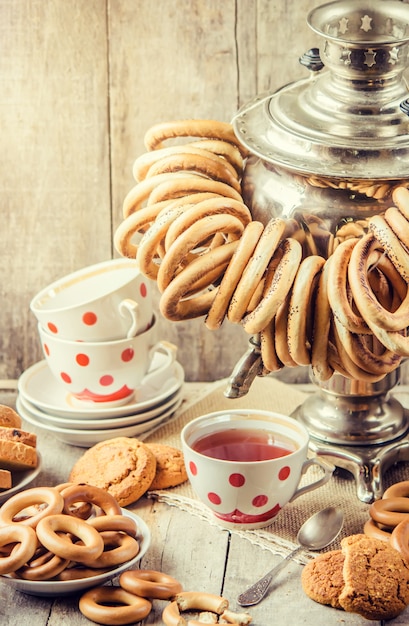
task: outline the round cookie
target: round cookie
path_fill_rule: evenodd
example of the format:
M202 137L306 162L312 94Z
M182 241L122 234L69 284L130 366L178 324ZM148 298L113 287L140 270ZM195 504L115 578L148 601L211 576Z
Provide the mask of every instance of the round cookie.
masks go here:
M21 428L22 424L21 418L15 410L8 406L4 405L0 405L0 426L10 427L15 428Z
M301 576L302 587L307 596L318 603L331 606L340 609L342 608L339 602L339 596L344 586L343 572L344 556L341 550L333 550L326 553L321 554L312 560L303 568Z
M139 499L149 488L155 476L156 466L156 459L154 454L143 442L133 438L117 437L99 443L88 449L72 468L67 481L75 483L86 483L103 489L114 496L120 506L124 507Z
M398 616L409 605L409 564L405 562L400 553L385 541L362 534L347 536L341 542L341 548L345 558L343 572L345 585L339 597L340 604L347 611L357 613L370 620L388 620Z
M187 480L187 475L182 451L174 447L165 444L157 443L148 443L144 444L152 451L156 459L156 471L155 476L149 488L150 490L157 489L164 489L181 484Z

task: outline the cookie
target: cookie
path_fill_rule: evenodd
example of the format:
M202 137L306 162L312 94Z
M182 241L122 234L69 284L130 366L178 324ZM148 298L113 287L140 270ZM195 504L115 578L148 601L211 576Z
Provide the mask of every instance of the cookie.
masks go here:
M331 606L340 609L342 608L339 602L339 596L344 587L343 570L344 561L345 557L341 550L333 550L326 553L321 554L304 566L301 576L302 587L307 596L318 603Z
M35 434L30 432L24 431L19 428L15 427L10 427L0 426L0 439L3 440L16 441L35 448L37 443L37 438Z
M99 443L88 449L72 468L67 481L75 483L86 483L103 489L112 495L123 508L139 499L149 488L154 478L156 469L156 459L153 453L143 442L133 438L117 437Z
M181 484L187 480L187 475L182 451L174 447L165 444L157 443L146 443L145 445L152 451L156 459L156 471L155 476L151 484L149 489L164 489Z
M409 605L409 565L405 562L400 553L386 542L363 534L358 534L346 537L341 542L341 549L345 557L343 569L344 587L339 596L339 602L344 610L357 613L369 620L388 620L396 617Z
M0 405L0 426L13 427L20 428L22 425L22 421L20 416L12 408L5 405Z
M13 470L23 470L32 469L37 466L37 455L36 448L24 444L17 441L1 440L0 438L0 466L2 469Z

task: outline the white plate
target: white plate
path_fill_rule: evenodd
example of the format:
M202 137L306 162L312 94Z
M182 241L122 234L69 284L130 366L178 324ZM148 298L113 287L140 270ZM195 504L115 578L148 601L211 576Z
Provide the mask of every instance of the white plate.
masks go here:
M92 587L102 585L114 577L119 575L123 571L132 567L144 556L148 549L151 541L151 534L147 525L141 518L130 511L122 508L122 514L135 520L138 528L138 539L140 542L140 551L134 558L127 562L108 572L87 578L67 581L49 580L51 581L32 581L10 577L6 575L0 576L0 581L8 584L19 591L30 595L51 597L56 596L61 596L76 593Z
M71 395L60 385L51 372L44 359L25 370L18 380L18 391L21 396L45 412L55 415L65 417L86 416L87 420L129 415L145 411L158 405L167 399L180 388L184 380L184 370L180 363L175 361L169 369L169 376L159 389L151 385L142 385L136 389L134 399L122 406L105 408L101 407L79 407L74 405Z
M82 430L99 430L124 427L146 422L160 415L173 406L180 398L183 392L183 384L182 387L165 402L148 411L119 417L97 419L82 419L78 416L75 418L55 416L49 413L43 412L19 394L17 400L18 406L26 410L32 417L36 419L37 424L41 423L53 425L62 428L72 428Z
M0 505L4 502L10 497L16 493L26 488L39 474L42 468L42 459L40 454L37 449L37 464L36 468L20 471L12 470L12 476L13 486L7 490L0 490Z
M67 444L82 447L90 447L102 441L116 437L133 437L141 435L147 432L151 432L153 428L159 425L175 412L182 401L181 396L178 401L160 415L153 419L145 423L128 426L121 428L85 430L66 428L62 428L49 424L41 423L38 419L31 415L23 405L17 399L16 406L17 411L21 416L23 420L38 428L51 433L59 440Z

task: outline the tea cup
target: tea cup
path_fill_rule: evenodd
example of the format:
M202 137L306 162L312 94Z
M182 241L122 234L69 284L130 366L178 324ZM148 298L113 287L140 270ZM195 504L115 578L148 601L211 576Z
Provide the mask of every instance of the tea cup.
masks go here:
M38 330L44 355L49 368L56 380L70 395L72 404L78 406L98 406L109 407L120 406L130 401L133 397L137 387L153 382L157 387L161 373L165 377L176 357L176 349L172 344L157 340L157 326L155 316L150 328L134 337L106 342L71 341L52 335L38 324ZM154 358L157 353L164 356L160 359Z
M83 268L64 277L50 284L35 295L30 302L30 308L41 325L50 333L62 339L90 341L110 341L134 336L146 330L151 323L153 312L152 295L149 282L140 272L135 260L124 258L99 263Z
M318 457L308 458L309 434L305 427L293 418L269 411L236 409L209 413L192 420L182 428L181 439L187 473L193 489L198 497L212 512L221 526L237 529L256 529L268 526L285 505L306 493L323 485L331 478L334 467L323 459ZM301 478L311 466L318 466L321 470L317 479L300 487Z

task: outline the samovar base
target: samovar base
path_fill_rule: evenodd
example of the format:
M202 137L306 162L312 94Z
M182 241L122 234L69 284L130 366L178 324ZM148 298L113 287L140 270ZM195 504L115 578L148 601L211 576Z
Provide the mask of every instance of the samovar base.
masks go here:
M330 381L322 384L313 379L319 390L312 394L291 414L305 425L310 434L310 449L319 455L327 458L337 467L351 472L356 481L358 498L367 504L383 495L383 476L387 469L394 464L401 461L409 461L409 412L390 394L390 390L399 382L399 370L396 370L377 383L369 383L351 380L335 373Z

